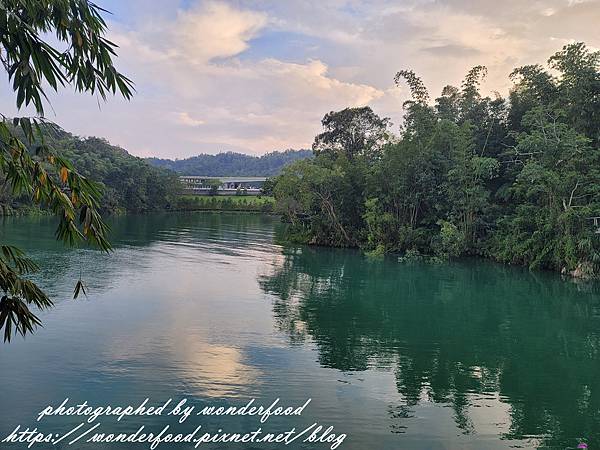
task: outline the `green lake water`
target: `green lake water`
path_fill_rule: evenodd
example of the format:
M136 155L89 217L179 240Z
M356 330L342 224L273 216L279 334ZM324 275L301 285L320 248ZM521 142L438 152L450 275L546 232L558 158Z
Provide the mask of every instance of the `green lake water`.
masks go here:
M133 432L142 425L155 431L170 423L174 432L189 432L201 424L204 431L249 432L261 425L268 431L298 430L317 422L347 435L340 449L445 449L572 448L585 441L591 449L600 447L600 299L598 285L561 280L557 274L536 273L477 260L444 264L401 264L394 259L372 260L355 251L281 245L283 226L276 218L257 215L199 213L118 217L112 220L114 251L110 256L88 249L67 249L53 241L53 218L5 218L0 226L1 241L23 247L43 268L35 278L52 295L57 307L39 314L45 325L34 334L0 346L0 438L6 437L18 424L63 435L82 421L76 417L52 417L36 422L38 412L48 405L59 405L65 398L94 405L137 405L147 398L156 405L185 398L198 409L209 405L242 406L252 399L266 406L279 397L282 404L297 406L312 398L300 417L272 417L263 425L254 417L193 416L183 424L164 416L98 420L113 432ZM198 448L223 449L329 448L330 444L298 441L288 446L272 444L204 444ZM146 445L85 443L83 439L75 444L39 444L32 448L77 449L146 449ZM71 300L72 288L80 274L89 286L88 298ZM157 448L188 449L190 444L164 444ZM27 445L0 443L0 449L24 449Z

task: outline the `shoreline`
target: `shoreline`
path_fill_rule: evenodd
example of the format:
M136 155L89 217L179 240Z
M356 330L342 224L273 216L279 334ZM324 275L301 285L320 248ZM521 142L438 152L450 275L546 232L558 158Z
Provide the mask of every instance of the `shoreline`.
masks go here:
M279 216L281 215L274 212L268 212L259 210L255 210L231 209L230 210L226 209L215 208L213 209L173 209L161 211L154 211L142 212L141 214L157 212L178 213L193 213L202 212L225 213L253 214L261 214L269 216Z
M381 258L396 258L399 264L404 264L416 262L421 262L429 264L435 264L439 262L434 255L420 254L411 257L410 252L393 252L385 254L369 254L370 252L358 246L341 247L319 243L304 242L292 239L288 236L285 241L295 245L301 245L314 248L349 249L358 251L367 257L376 259ZM142 215L159 213L217 213L263 215L271 217L283 217L277 212L255 208L248 209L236 208L230 209L214 208L176 208L140 211L128 211L110 212L107 216L120 217L130 215ZM588 276L578 268L569 272L565 267L561 270L543 269L531 269L525 265L505 263L494 258L477 255L472 255L467 257L491 262L509 267L518 267L533 272L559 274L560 279L585 282L599 282L599 277ZM7 215L6 207L0 206L0 217L49 217L55 215L50 211L41 209L13 208ZM455 262L451 258L448 262Z

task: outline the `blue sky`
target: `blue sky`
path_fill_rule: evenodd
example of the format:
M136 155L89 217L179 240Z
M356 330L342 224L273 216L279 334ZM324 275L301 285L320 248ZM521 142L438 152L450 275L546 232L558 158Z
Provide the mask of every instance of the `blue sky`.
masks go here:
M434 98L445 84L459 85L468 68L481 63L489 68L483 91L507 93L510 86L508 75L515 66L542 62L568 42L583 41L593 48L600 48L600 32L596 31L600 13L600 0L547 0L541 1L503 0L396 0L245 0L229 1L207 0L98 0L98 4L114 13L106 16L109 26L108 37L120 45L118 67L136 82L136 95L130 103L115 97L98 106L97 99L65 91L50 96L54 112L47 116L75 134L101 136L139 156L180 157L231 150L257 154L289 148L308 148L320 127L320 120L327 112L349 106L371 105L376 112L392 119L394 132L398 130L407 89L393 84L394 73L410 67L423 77ZM4 105L14 103L9 91L2 89L0 100Z

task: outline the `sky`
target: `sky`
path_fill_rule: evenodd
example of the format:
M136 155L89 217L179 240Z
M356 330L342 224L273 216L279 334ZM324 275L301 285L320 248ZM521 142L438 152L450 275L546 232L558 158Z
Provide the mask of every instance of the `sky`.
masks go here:
M97 4L112 12L106 16L109 28L108 38L119 45L116 67L135 81L136 93L131 102L115 97L105 102L67 89L49 96L53 109L48 108L47 117L78 136L101 136L139 156L155 156L163 158L183 158L202 153L233 151L258 155L277 150L309 148L320 127L320 120L329 111L369 104L380 116L392 118L392 131L399 131L407 86L393 84L396 71L412 68L424 81L434 99L448 83L459 86L466 72L475 65L486 65L489 73L481 91L506 95L511 85L508 75L517 66L544 62L568 42L583 41L593 49L600 49L600 0L355 0L96 0ZM0 93L2 111L14 116L14 98L7 85Z

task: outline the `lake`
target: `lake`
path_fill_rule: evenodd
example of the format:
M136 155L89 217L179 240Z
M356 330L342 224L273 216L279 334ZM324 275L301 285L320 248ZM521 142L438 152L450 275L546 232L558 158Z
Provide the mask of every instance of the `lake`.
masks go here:
M260 425L273 432L306 427L317 422L347 435L339 449L443 449L572 448L585 441L592 449L600 447L600 298L597 284L564 281L556 274L536 273L479 260L439 264L399 263L396 258L368 259L358 251L282 245L283 225L275 218L258 215L197 213L116 217L111 221L114 251L110 256L88 249L67 249L53 241L53 218L4 218L1 226L2 242L22 246L43 268L35 278L52 295L57 307L39 314L45 326L34 334L0 346L0 435L4 439L18 424L64 434L82 421L77 417L48 417L37 423L37 414L48 405L58 405L64 400L95 405L137 405L147 398L156 405L185 398L198 409L210 405L243 406L253 399L259 404L271 404L277 397L285 405L299 405L312 398L300 417L276 416L261 425L256 417L211 416L192 418L182 424L163 416L100 420L116 432L132 432L142 425L159 430L166 424L190 433L199 423L204 431L248 432ZM72 446L39 444L33 448L147 449L146 445L85 443L83 439ZM205 444L199 448L286 448L273 444ZM90 289L87 298L71 300L73 287L80 274ZM299 439L287 448L330 448L326 443L303 443ZM190 444L163 444L162 448L192 448ZM26 448L25 444L0 444L0 448Z

